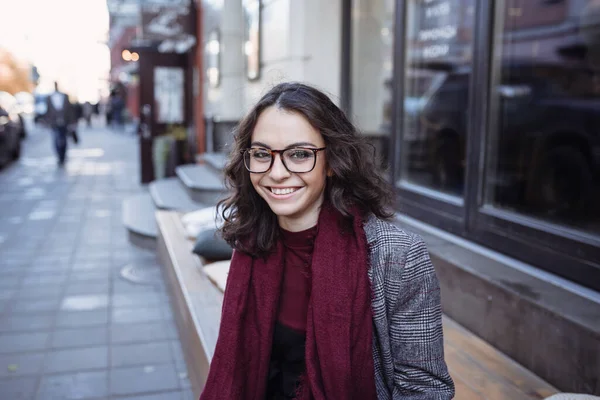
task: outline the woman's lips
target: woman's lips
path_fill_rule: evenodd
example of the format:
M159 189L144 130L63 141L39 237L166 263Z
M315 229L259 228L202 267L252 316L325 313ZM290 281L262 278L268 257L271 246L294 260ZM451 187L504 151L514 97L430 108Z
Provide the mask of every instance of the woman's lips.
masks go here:
M290 198L294 196L301 188L302 187L280 188L266 187L267 191L271 197L275 199L282 200Z

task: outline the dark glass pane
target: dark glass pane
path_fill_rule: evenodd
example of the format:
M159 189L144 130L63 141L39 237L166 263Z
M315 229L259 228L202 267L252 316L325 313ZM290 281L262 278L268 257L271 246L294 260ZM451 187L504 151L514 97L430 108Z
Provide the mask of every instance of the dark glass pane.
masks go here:
M462 195L464 187L465 146L469 116L468 109L472 60L473 30L475 14L475 0L407 0L405 55L404 116L402 127L403 140L401 146L402 158L400 176L402 181L458 196Z
M600 232L600 1L548 1L512 0L497 3L505 5L496 11L498 25L495 30L494 61L491 84L490 124L487 153L486 202L496 207L595 233Z

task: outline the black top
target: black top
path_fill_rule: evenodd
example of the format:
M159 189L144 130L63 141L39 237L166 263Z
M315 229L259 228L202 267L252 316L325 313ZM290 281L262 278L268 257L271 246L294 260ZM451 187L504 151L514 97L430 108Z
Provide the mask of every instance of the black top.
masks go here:
M300 378L305 371L305 334L288 327L277 322L274 331L273 344L268 379L266 400L277 400L294 399L300 383Z

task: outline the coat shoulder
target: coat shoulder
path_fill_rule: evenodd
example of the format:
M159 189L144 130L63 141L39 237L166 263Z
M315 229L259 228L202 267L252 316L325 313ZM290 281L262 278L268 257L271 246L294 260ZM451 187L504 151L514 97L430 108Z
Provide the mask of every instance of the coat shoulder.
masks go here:
M422 241L420 236L404 229L394 223L380 219L371 214L366 220L364 226L367 242L371 250L377 249L400 252L406 252L413 243Z

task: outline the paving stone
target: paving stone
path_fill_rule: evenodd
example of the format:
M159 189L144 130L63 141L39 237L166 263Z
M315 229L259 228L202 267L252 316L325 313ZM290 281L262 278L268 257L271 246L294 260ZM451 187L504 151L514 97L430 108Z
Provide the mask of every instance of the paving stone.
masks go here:
M15 289L8 288L10 289L4 289L0 290L0 300L9 300L13 298L17 292Z
M52 265L48 264L35 264L27 267L28 275L43 274L61 274L68 275L72 267L68 264L56 264Z
M149 366L141 367L119 368L110 370L110 375L109 379L110 385L110 395L116 395L148 394L158 391L179 390L179 385L178 378L175 369L173 365L165 364L167 365Z
M97 262L74 263L72 267L72 272L88 272L103 271L107 270L111 268L111 263L109 261L101 263Z
M183 400L184 391L171 391L155 394L135 396L127 396L125 397L121 396L113 397L114 400ZM196 400L198 399L193 399Z
M35 396L36 385L37 381L37 377L19 377L17 378L0 378L0 394L2 394L2 399L11 400L33 400Z
M75 329L64 329L53 331L50 346L53 348L70 348L91 346L104 345L108 345L108 329L104 326L94 326L94 327Z
M67 295L71 295L94 294L104 294L109 292L110 286L108 282L98 282L94 283L78 282L71 282L66 286L65 293Z
M45 353L41 352L35 353L26 353L4 354L0 355L0 377L11 377L29 375L36 375L42 372Z
M184 363L185 362L183 350L179 341L171 341L170 344L171 352L175 361L178 362Z
M59 306L59 301L57 297L52 298L48 298L20 299L14 302L13 303L10 312L13 314L23 313L24 314L54 313L58 310ZM32 316L32 319L38 316Z
M22 279L22 277L21 276L17 276L11 275L9 276L5 275L0 277L0 290L1 290L5 288L17 287L20 283Z
M179 338L178 337L177 330L173 321L162 321L158 322L153 322L125 324L114 324L109 327L111 343L119 344L120 343L137 343Z
M108 375L107 371L95 371L91 372L82 372L71 374L50 375L42 378L36 399L38 400L61 399L69 400L74 399L97 399L108 395Z
M44 369L46 373L51 373L88 370L97 369L103 369L108 367L108 346L98 346L95 347L72 349L55 350L47 353L45 360L45 367Z
M162 342L154 342L138 344L112 345L111 350L111 367L121 367L135 365L152 365L170 363L174 361L171 353L170 344L167 340Z
M158 282L153 283L152 285L146 284L142 284L130 282L119 276L113 279L113 283L112 287L115 294L133 293L155 293Z
M0 333L13 332L35 332L46 331L51 329L55 319L54 315L46 314L38 315L34 318L30 316L22 316L10 315L0 318Z
M84 327L98 325L104 325L108 323L108 312L105 310L96 310L92 311L61 311L57 314L56 323L57 328L71 328Z
M169 303L169 300L167 296L164 296L154 292L148 293L115 293L112 297L112 306L116 308L121 307L131 307L135 306L150 307L157 306L161 304Z
M165 319L162 314L161 310L158 308L117 308L112 310L112 314L111 319L112 323L118 324L122 324L143 322L160 321Z
M33 266L29 266L31 267L27 267L25 277L22 283L28 283L34 285L36 284L33 283L34 279L47 278L52 278L59 277L63 282L68 278L70 271L70 267L60 268L61 269L43 270L37 269ZM38 283L38 285L46 285L46 283Z
M53 298L60 297L64 291L64 285L57 285L55 286L31 286L19 289L16 297L20 299L33 298Z
M14 353L26 351L42 350L46 348L48 343L49 333L47 332L39 332L37 333L4 333L0 334L0 354Z
M108 301L109 297L105 294L100 294L98 295L87 295L65 296L62 301L60 305L60 310L75 311L88 311L107 308L108 306Z
M22 288L34 286L54 286L63 284L67 278L67 274L63 274L57 275L52 276L46 275L40 275L29 277L24 278L22 282Z
M186 390L182 391L182 395L181 400L197 400L198 398L193 392L191 389L184 389Z
M105 270L83 271L73 271L68 278L68 283L78 283L103 284L107 283L110 278L110 270L106 269Z

